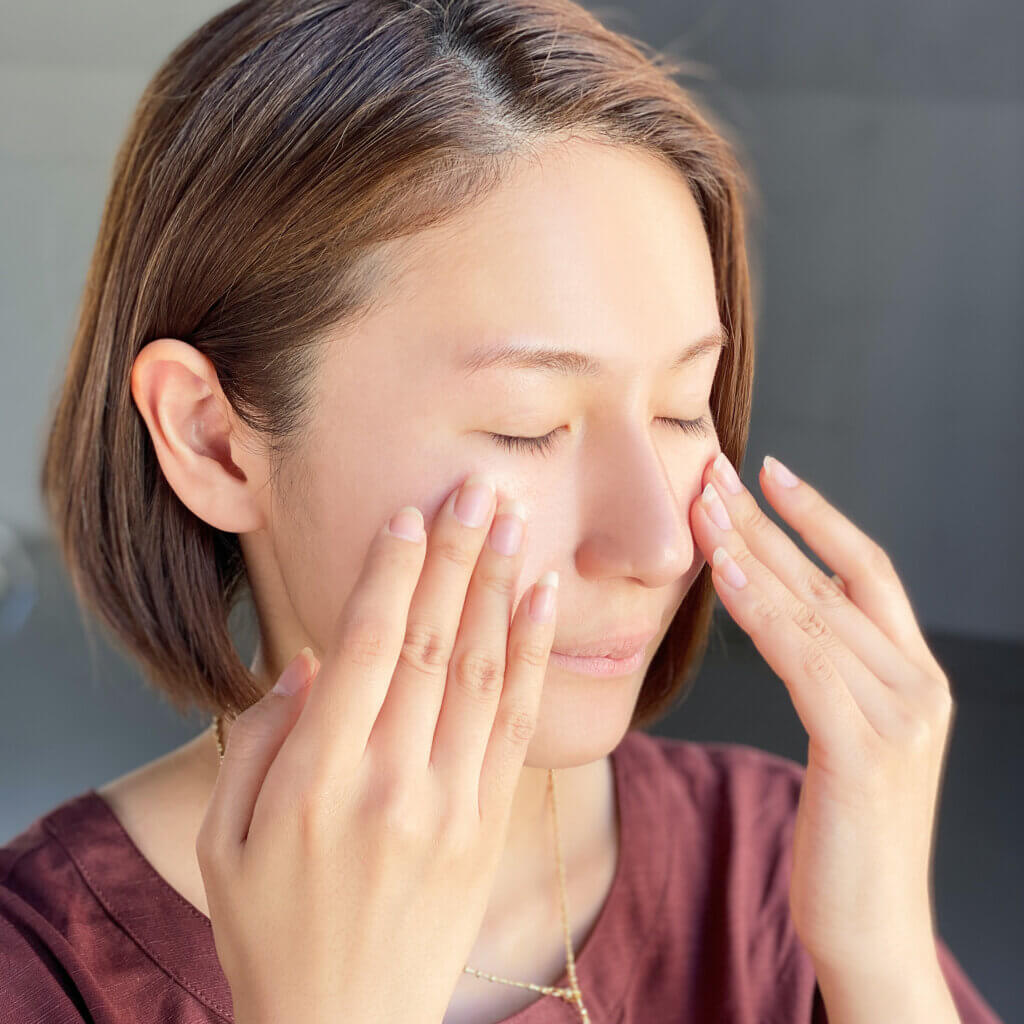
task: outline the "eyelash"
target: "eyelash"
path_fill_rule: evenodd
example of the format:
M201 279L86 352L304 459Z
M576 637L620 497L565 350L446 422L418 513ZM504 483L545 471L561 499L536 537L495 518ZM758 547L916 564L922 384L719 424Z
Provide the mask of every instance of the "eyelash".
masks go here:
M528 438L490 433L490 437L507 450L518 452L526 451L543 454L548 454L554 445L556 430L537 438ZM670 418L660 418L685 432L697 436L704 436L710 432L712 425L707 417L703 416L695 420L686 420Z

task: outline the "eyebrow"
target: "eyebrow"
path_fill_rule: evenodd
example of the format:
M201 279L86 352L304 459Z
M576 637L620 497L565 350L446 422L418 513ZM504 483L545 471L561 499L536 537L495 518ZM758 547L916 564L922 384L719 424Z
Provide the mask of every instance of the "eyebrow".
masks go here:
M498 367L533 370L566 376L594 377L603 374L605 369L601 361L586 353L558 348L539 348L523 344L509 343L496 347L483 346L472 350L459 362L458 367L467 377L482 370ZM668 366L668 371L676 371L696 361L706 354L728 347L731 342L728 331L720 322L717 328L693 342L681 351Z

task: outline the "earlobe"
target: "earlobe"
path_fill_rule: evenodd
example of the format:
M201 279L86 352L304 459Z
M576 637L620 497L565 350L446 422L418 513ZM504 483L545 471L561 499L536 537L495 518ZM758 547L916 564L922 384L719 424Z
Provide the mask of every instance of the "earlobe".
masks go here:
M148 343L136 358L131 375L131 394L148 430L161 471L181 502L203 521L226 532L244 533L261 528L265 518L256 497L263 476L262 459L240 446L233 432L240 428L221 389L211 361L192 346L178 339L164 338Z

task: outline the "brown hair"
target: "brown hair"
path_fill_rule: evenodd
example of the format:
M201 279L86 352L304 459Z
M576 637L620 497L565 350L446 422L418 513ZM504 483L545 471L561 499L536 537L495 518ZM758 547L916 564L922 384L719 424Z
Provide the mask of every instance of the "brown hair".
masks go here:
M249 587L238 535L217 530L190 512L167 483L129 386L134 359L148 341L161 337L183 338L209 359L240 422L261 436L274 472L300 445L311 413L311 383L327 333L350 328L371 311L398 270L383 243L441 222L500 184L513 161L552 141L581 137L639 149L663 159L683 175L701 211L713 261L720 317L731 339L719 362L710 402L722 449L739 468L747 442L753 370L753 312L744 229L743 193L758 199L725 129L715 125L673 77L693 67L608 28L570 0L242 0L212 18L174 49L143 92L117 155L39 481L76 594L178 710L239 711L261 697L262 690L235 650L228 617ZM631 726L647 726L684 698L707 643L715 594L706 564L686 596L650 666Z

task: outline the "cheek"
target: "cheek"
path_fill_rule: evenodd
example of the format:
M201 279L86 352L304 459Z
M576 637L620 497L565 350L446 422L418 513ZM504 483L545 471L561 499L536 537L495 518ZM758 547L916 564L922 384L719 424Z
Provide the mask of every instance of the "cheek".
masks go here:
M255 567L261 590L272 597L268 614L276 614L287 602L312 636L322 642L330 633L361 572L372 540L385 521L402 505L413 504L422 509L427 525L448 494L438 492L437 480L445 475L416 457L414 452L383 453L349 441L322 451L290 487L285 505L279 502L273 511L271 530L250 538L254 547L264 546Z

